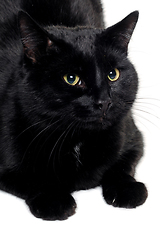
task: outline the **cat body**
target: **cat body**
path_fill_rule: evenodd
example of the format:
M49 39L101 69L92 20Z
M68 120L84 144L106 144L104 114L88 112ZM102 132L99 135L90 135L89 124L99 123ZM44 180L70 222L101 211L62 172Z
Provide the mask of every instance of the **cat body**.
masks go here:
M134 178L135 168L143 153L143 143L141 134L134 123L132 116L132 106L136 97L138 86L138 80L137 73L127 57L127 47L138 18L138 12L134 12L120 22L108 29L104 29L103 15L101 3L97 0L89 0L85 1L77 0L68 1L16 0L14 3L10 0L5 1L1 0L0 5L0 135L0 189L11 193L24 199L35 216L47 220L64 220L75 213L76 203L71 195L74 191L102 186L104 198L108 204L119 207L133 208L144 203L147 197L147 191L143 183L136 182Z

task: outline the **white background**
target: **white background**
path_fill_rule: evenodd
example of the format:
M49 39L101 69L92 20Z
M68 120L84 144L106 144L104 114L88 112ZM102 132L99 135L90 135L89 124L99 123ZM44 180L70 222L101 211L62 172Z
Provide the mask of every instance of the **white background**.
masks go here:
M109 26L119 21L131 12L135 10L140 10L140 17L129 48L129 57L135 65L139 74L140 84L138 98L134 108L135 117L137 124L144 134L145 144L145 154L137 169L136 177L140 181L144 182L148 188L149 194L148 199L144 205L132 210L120 209L107 205L103 200L100 188L92 190L79 192L74 194L78 206L76 215L65 221L48 222L36 218L31 215L24 201L8 194L0 192L0 240L7 240L13 239L20 240L32 240L36 239L41 240L49 240L53 239L60 240L64 239L77 240L81 239L85 240L90 239L94 240L101 239L118 240L116 239L130 240L134 239L139 240L147 239L160 240L160 186L160 175L159 171L160 165L160 142L159 138L160 134L160 59L160 17L158 0L147 1L137 0L128 1L126 0L104 0L105 18L108 27Z

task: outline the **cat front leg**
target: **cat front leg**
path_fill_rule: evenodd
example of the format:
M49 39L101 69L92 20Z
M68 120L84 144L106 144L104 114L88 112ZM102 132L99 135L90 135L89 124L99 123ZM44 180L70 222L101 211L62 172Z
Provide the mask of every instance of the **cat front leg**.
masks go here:
M37 178L36 180L30 176L30 180L26 177L15 172L16 173L11 173L7 174L0 179L0 189L4 190L24 199L29 207L30 210L35 217L44 219L45 220L64 220L76 213L76 203L73 197L70 195L69 191L65 190L63 186L58 184L58 182L56 186L48 183L42 184L41 180L37 181Z
M103 190L103 194L105 201L109 204L115 206L113 207L128 208L134 208L143 204L145 201L147 197L147 190L144 184L140 182L138 182L133 178L129 176L126 175L125 177L121 175L122 176L118 178L116 182L113 178L117 178L117 176L113 177L109 176L109 172L105 178L104 178L102 186Z
M67 219L74 214L75 214L76 207L76 203L73 197L69 194L60 194L55 191L56 192L42 192L37 195L33 197L28 198L26 201L27 205L28 205L30 210L34 216L38 218L42 218L44 220L65 220Z
M128 166L127 159L126 157L133 156L133 151L130 151L130 153L128 152L126 156L122 156L125 158L123 158L116 164L110 169L107 171L105 173L102 180L102 184L103 196L105 200L108 204L115 206L113 207L128 208L136 208L136 207L141 205L146 201L148 194L147 190L144 184L140 182L137 182L131 173L131 171L128 171L130 167Z

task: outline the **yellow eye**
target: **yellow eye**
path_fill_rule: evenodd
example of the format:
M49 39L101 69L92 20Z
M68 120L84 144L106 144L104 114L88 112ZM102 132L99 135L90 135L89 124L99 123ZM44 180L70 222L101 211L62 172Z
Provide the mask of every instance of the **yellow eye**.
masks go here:
M80 77L78 75L74 74L67 74L63 76L63 78L67 84L74 86L80 81Z
M119 79L120 75L120 74L119 70L115 68L116 69L111 70L108 76L108 79L111 81L117 81Z

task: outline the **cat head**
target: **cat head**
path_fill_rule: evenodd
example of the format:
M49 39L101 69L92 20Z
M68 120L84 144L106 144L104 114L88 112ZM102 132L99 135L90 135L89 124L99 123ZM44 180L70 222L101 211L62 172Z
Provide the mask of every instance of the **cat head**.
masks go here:
M137 91L138 81L137 73L127 57L128 45L137 22L138 18L138 12L133 12L124 19L115 25L106 29L96 29L84 27L70 28L52 26L43 28L39 25L25 13L21 11L19 14L19 24L21 39L23 47L23 63L25 76L22 82L23 90L23 98L27 99L31 114L35 114L63 120L65 126L73 122L85 123L82 126L94 128L107 128L123 118L130 110L135 99Z

